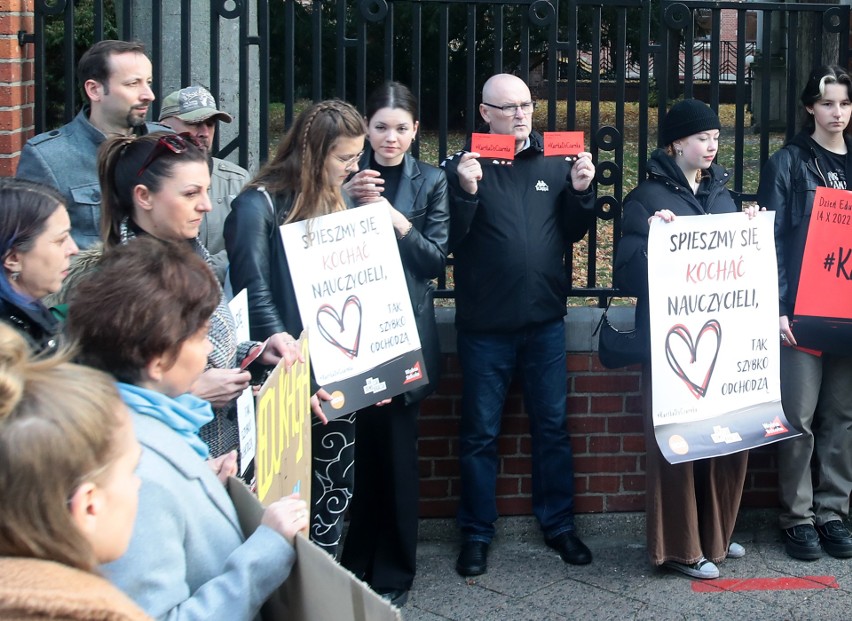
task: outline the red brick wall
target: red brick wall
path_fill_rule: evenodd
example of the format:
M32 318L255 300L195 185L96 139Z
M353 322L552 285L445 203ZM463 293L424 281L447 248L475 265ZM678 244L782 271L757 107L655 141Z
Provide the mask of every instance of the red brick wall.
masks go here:
M568 420L574 454L577 513L644 511L644 441L640 391L639 367L613 371L600 366L596 353L569 353L567 364L569 372ZM420 465L421 517L452 517L455 513L459 493L458 436L461 384L460 370L455 354L445 355L444 373L439 390L422 404L420 426ZM498 509L501 515L531 515L530 442L527 419L523 406L520 385L516 382L511 389L505 410L499 448L501 458L498 477ZM743 506L754 507L774 507L776 503L776 463L774 447L770 446L751 452Z
M19 46L18 31L33 32L33 14L34 0L0 0L0 176L12 176L16 169L21 149L28 138L34 134L33 117L34 88L33 75L33 44Z

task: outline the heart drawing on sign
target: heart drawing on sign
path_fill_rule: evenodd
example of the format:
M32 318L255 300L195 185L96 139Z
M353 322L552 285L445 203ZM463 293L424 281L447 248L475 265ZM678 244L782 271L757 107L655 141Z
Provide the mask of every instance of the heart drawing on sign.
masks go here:
M351 295L344 301L340 314L335 308L328 304L321 305L317 312L317 326L322 337L350 359L357 357L359 349L362 319L362 313L361 302L357 296ZM352 312L347 312L352 308Z
M665 345L667 362L676 375L682 380L697 399L706 396L708 386L716 364L721 343L721 327L718 321L710 318L703 326L694 340L688 328L681 324L673 326L668 332ZM688 361L685 365L681 361ZM710 335L705 340L705 335Z

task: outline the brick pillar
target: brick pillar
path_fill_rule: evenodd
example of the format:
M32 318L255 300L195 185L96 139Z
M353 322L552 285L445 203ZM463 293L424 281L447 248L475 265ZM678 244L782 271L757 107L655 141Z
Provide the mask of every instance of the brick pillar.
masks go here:
M14 174L23 145L34 132L34 117L33 44L18 45L18 31L33 32L34 22L33 14L34 0L0 0L0 176L10 176Z

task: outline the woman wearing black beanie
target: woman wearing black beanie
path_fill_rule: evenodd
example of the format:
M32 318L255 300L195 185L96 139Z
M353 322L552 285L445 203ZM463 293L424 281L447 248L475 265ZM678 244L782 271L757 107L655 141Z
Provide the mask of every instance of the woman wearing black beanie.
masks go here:
M643 364L642 385L646 451L646 520L647 550L652 564L667 567L695 578L710 579L720 576L716 564L728 557L737 558L745 554L743 547L730 541L736 520L746 473L747 452L672 465L666 461L658 447L653 426L651 403L651 363ZM622 236L615 262L614 283L624 295L637 296L636 323L639 330L649 334L647 242L651 220L658 218L669 223L677 217L736 212L737 208L725 186L729 176L726 170L713 162L717 153L721 125L717 114L703 102L688 98L675 104L664 118L659 130L660 142L666 147L655 150L647 164L648 178L624 198Z

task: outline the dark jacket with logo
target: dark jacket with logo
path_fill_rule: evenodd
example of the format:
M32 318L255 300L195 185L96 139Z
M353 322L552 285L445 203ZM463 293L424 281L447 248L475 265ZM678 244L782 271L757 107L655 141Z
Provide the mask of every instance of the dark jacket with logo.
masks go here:
M40 134L30 139L23 148L15 177L43 183L54 187L64 196L70 219L72 237L80 249L88 248L100 240L100 209L101 195L98 177L97 157L100 146L107 136L89 122L89 106L84 106L73 120L60 128ZM149 123L134 130L139 135L160 131L173 132L169 127L155 123Z
M758 205L776 211L775 226L775 236L779 283L779 315L791 316L794 310L805 244L817 186L827 186L824 164L807 133L803 132L794 137L786 146L775 153L765 165L761 173L757 197ZM846 156L846 171L847 189L852 188L852 155ZM852 154L852 139L846 137L847 153Z
M737 207L725 185L731 176L724 168L713 163L703 176L697 193L693 193L683 173L672 158L663 149L656 149L648 162L648 178L627 195L624 200L622 220L622 238L619 243L614 265L613 282L622 294L637 297L636 325L647 330L649 326L648 301L648 271L647 248L650 225L647 220L658 210L667 209L672 211L677 217L729 213L735 212Z
M564 317L571 275L566 268L565 255L571 251L571 244L583 238L593 220L594 192L592 187L582 193L574 191L570 178L571 163L563 157L544 157L542 136L533 130L530 135L530 146L516 155L513 161L480 159L484 175L474 196L461 189L456 168L463 151L448 157L442 164L446 171L450 192L450 250L455 258L456 324L459 329L478 332L507 333ZM464 151L471 150L469 141Z

